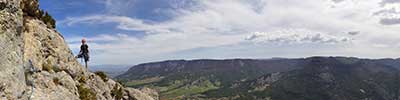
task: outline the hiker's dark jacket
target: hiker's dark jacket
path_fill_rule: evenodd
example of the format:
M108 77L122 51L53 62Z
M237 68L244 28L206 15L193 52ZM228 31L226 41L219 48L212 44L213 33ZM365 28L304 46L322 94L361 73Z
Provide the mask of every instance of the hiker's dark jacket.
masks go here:
M81 49L80 53L87 54L89 53L88 46L87 44L82 44L80 48Z
M79 53L78 58L84 58L85 62L88 62L89 60L89 54L88 45L86 44L82 44L80 48L81 48L80 52Z

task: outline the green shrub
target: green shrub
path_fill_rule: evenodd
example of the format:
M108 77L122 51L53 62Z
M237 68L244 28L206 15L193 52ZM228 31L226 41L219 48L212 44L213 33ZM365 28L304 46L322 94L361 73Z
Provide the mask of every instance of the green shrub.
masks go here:
M96 99L96 94L92 91L90 89L86 88L81 84L82 85L77 85L79 96L80 99L83 100L96 100L97 98Z
M129 81L122 79L116 79L116 82L120 84L125 87L128 86L125 84Z
M55 28L56 26L56 21L52 18L53 17L49 15L47 11L45 13L41 18L44 23L50 28Z
M82 77L78 80L80 84L81 83L86 83L86 78L84 76Z
M59 67L61 66L53 66L53 71L56 72L60 72L64 70Z
M60 80L59 82L59 78L55 78L57 77L53 78L53 82L57 85L61 85Z
M55 28L56 26L56 22L52 16L46 11L40 10L39 5L39 4L38 0L23 0L21 3L22 10L24 15L24 17L29 16L29 17L41 20L46 24L48 28Z
M0 10L2 10L6 8L7 4L4 2L0 2Z
M50 60L47 60L46 62L42 64L42 69L49 72L53 71L53 66Z
M23 13L24 11L24 16L29 16L35 18L40 19L42 15L41 12L41 10L39 8L39 4L38 0L22 0L21 2L21 6Z
M111 95L115 97L116 100L119 100L123 98L123 91L122 87L118 87L120 86L115 85L111 92Z
M106 82L108 81L107 75L103 72L102 71L99 71L95 72L95 74L102 78L103 81Z

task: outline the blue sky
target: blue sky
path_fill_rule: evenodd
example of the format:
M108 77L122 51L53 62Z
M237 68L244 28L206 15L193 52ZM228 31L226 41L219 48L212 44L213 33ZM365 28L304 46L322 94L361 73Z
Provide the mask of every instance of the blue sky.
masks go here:
M399 56L400 46L400 27L400 0L395 0L40 0L41 8L47 10L57 21L57 30L63 34L71 49L76 53L79 49L80 38L88 38L91 51L91 63L96 65L107 64L136 64L156 61L176 59L218 59L241 58L301 57L318 56L351 56L367 58L395 58Z

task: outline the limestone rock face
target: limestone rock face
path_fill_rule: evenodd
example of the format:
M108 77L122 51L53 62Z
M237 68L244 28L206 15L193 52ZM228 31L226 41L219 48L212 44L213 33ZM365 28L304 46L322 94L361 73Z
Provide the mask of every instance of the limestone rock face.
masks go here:
M24 73L22 57L22 39L21 35L22 25L22 12L19 8L19 0L0 0L0 99L17 99L22 98L23 93L25 89Z
M37 0L0 0L0 100L25 100L29 99L34 100L78 100L80 99L91 100L95 99L100 100L114 100L118 99L135 100L158 100L158 94L151 89L147 89L143 92L139 90L124 87L111 79L102 77L90 72L79 63L72 53L61 34L54 29L49 29L46 24L40 20L26 15L24 17L20 4L25 1L29 1L29 4L37 4Z
M154 98L154 100L158 100L159 95L158 92L152 89L144 87L145 88L140 89L141 92L146 93L144 94L151 96L149 97Z
M128 88L124 90L128 93L128 95L129 97L138 99L139 100L159 100L155 98L143 92L142 92L139 90L131 88Z

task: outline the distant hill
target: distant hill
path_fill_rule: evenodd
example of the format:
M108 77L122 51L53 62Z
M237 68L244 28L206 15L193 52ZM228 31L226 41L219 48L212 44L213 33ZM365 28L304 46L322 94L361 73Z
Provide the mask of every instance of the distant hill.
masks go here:
M150 87L158 90L161 94L161 99L211 99L230 100L234 99L239 100L254 100L258 99L265 100L362 100L400 100L400 70L400 60L396 59L366 59L339 57L309 57L311 58L287 59L265 59L261 60L253 59L210 60L180 60L141 64L131 68L124 74L117 76L118 79L123 80L126 85L132 87Z
M113 77L114 77L123 73L127 71L130 67L129 65L93 65L95 66L90 66L89 69L91 72L101 71L105 72L108 76Z

